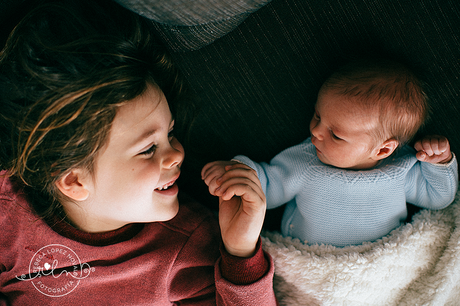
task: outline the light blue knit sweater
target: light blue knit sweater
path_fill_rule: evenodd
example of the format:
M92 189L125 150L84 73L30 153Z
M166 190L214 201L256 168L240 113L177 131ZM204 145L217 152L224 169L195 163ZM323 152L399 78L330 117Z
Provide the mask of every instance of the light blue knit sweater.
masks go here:
M406 201L421 207L431 209L440 209L449 205L454 199L458 185L457 162L455 156L449 164L432 164L418 161L415 156L415 150L408 146L402 148L392 156L382 161L375 167L369 170L349 170L332 167L324 164L317 158L315 148L309 138L303 142L283 151L273 158L269 163L256 163L244 156L237 156L233 158L256 170L266 196L268 209L274 208L287 203L283 217L281 231L283 235L295 237L310 244L329 244L337 246L355 245L381 238L400 225L407 217Z

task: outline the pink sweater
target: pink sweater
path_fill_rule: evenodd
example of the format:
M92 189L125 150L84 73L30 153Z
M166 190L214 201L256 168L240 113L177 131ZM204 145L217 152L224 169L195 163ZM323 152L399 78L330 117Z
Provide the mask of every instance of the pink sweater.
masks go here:
M8 178L0 177L0 304L23 305L229 305L276 305L272 282L274 271L273 263L270 257L262 251L260 240L257 253L251 258L245 259L234 257L218 247L221 242L217 223L213 215L204 207L189 200L182 200L178 215L170 221L145 224L131 224L112 232L100 234L84 233L59 220L48 224L34 215L22 192L17 190Z

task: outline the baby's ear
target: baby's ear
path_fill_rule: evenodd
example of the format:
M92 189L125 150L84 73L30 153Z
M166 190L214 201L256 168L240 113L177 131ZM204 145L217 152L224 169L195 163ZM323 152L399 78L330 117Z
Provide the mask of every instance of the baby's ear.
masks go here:
M398 140L392 139L388 139L380 145L375 148L373 154L374 152L373 156L374 160L380 160L384 159L388 157L395 151L399 144Z
M87 175L83 171L78 169L74 169L67 173L59 179L55 183L58 189L67 197L76 201L83 201L87 199L89 195L89 192L86 180Z

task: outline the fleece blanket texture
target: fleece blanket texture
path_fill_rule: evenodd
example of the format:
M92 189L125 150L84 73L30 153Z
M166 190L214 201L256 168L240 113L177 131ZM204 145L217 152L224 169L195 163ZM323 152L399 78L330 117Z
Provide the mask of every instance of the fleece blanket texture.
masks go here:
M423 210L414 215L411 223L402 225L383 238L371 243L365 243L361 245L339 248L328 245L307 245L297 239L282 236L277 232L262 232L264 249L272 255L275 263L275 276L274 283L275 291L281 305L405 305L460 305L460 188L453 203L445 209L436 211Z

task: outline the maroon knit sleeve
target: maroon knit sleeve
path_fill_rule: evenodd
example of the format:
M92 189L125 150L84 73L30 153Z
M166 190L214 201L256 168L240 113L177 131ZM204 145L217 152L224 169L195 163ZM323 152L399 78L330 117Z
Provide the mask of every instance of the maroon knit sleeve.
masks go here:
M256 247L256 253L251 257L245 258L234 256L228 253L222 244L220 250L222 255L220 264L221 274L225 279L232 283L239 285L244 285L254 283L264 276L269 271L269 263L264 254L260 237Z

